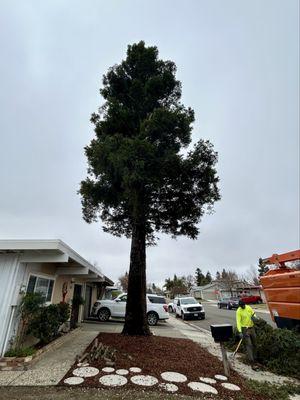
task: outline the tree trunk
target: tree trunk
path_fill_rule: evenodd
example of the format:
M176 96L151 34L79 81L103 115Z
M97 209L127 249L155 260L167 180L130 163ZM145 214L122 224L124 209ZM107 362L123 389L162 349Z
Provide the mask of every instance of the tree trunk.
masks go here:
M146 253L145 230L145 223L138 221L133 225L132 234L130 261L130 265L128 281L128 291L127 298L125 322L122 334L127 335L141 335L146 336L151 334L147 321L146 312Z

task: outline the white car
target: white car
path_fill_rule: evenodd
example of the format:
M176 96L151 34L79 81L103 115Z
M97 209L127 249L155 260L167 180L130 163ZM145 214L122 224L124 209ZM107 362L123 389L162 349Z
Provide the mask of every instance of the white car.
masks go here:
M128 294L124 293L119 295L116 299L112 300L105 299L97 300L94 304L91 314L93 317L97 317L102 323L106 321L111 317L125 318L126 307L127 295ZM147 318L148 324L152 326L157 324L158 320L165 320L169 318L168 307L164 297L152 294L147 294Z
M203 307L195 298L191 297L182 297L177 299L176 300L176 308L175 313L176 311L176 317L180 317L185 320L190 318L190 319L194 318L197 319L205 319L205 311Z

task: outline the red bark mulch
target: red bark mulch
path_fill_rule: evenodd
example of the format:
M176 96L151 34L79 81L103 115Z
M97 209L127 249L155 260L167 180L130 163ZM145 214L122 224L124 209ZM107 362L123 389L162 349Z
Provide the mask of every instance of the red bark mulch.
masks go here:
M169 371L182 373L187 376L188 380L184 383L175 383L179 389L177 393L208 399L241 400L241 393L245 399L258 400L265 400L265 396L256 394L245 385L245 379L234 371L231 372L231 376L228 382L238 385L241 389L241 391L236 392L223 388L220 382L210 385L217 389L219 395L208 394L192 391L187 385L188 382L195 381L199 381L199 377L207 377L214 378L214 374L224 374L222 362L208 352L196 343L188 339L179 339L155 336L145 337L124 336L120 334L104 333L99 333L98 338L99 342L117 350L116 355L116 369L128 369L131 367L138 367L142 369L141 374L154 376L158 379L160 383L164 382L160 375L163 372ZM80 386L91 387L101 387L99 380L100 376L106 375L101 370L105 366L105 361L101 359L94 362L89 365L100 369L99 375L90 378L86 378ZM132 388L153 391L162 391L157 385L152 387L144 387L135 385L130 381L130 377L137 374L130 373L127 377L128 383L125 385L127 389ZM65 378L72 376L72 371L77 367L75 363L59 384L64 385ZM90 344L85 352L89 352Z

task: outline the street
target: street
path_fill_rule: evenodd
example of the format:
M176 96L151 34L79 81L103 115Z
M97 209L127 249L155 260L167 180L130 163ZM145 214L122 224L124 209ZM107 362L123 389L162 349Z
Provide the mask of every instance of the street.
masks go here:
M234 326L236 325L236 310L218 309L217 304L211 303L203 303L204 308L206 313L206 317L205 320L188 320L193 324L200 327L210 331L210 325L215 324L223 324L228 323ZM269 311L268 313L261 311L255 310L257 317L261 318L268 322L271 326L276 327L270 316Z

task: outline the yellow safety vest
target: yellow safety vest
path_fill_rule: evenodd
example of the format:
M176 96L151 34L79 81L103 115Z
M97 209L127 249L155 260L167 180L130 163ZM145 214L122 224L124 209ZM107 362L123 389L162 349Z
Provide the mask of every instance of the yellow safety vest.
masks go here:
M254 325L253 320L252 322L252 317L255 316L255 312L253 310L249 305L245 305L245 307L244 309L241 307L238 308L236 314L236 320L237 328L238 332L241 332L243 327L253 327Z

